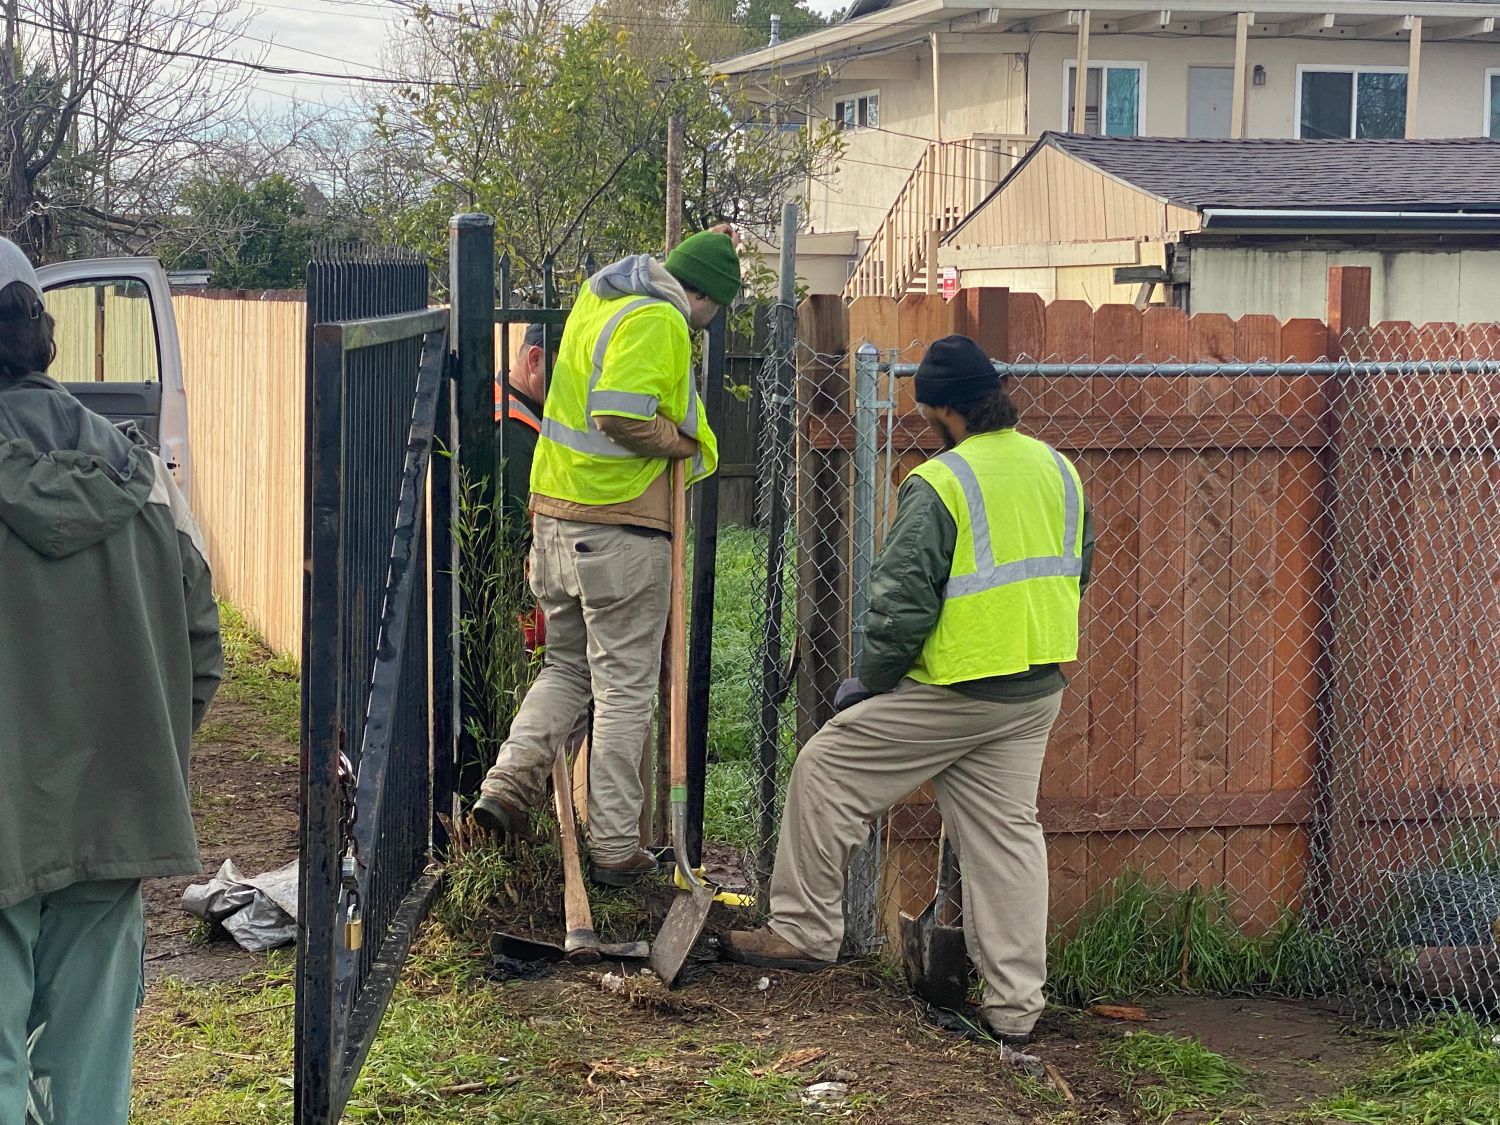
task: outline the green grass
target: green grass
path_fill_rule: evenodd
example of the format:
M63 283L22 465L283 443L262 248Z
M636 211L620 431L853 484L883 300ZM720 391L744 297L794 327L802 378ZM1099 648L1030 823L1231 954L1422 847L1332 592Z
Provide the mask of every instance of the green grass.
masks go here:
M1289 912L1267 934L1247 936L1233 919L1229 892L1222 888L1181 890L1134 875L1124 875L1106 886L1095 898L1070 936L1053 938L1049 955L1049 994L1054 1002L1083 1006L1096 1001L1136 998L1167 992L1214 994L1257 993L1292 996L1325 995L1346 975L1347 953L1332 934L1313 930L1299 915Z
M1179 1112L1221 1110L1244 1104L1248 1072L1206 1048L1198 1040L1146 1032L1126 1034L1110 1047L1108 1058L1131 1078L1130 1097L1149 1121L1166 1122Z
M1308 1121L1335 1121L1374 1125L1500 1125L1500 1027L1481 1025L1469 1016L1447 1016L1401 1034L1391 1049L1389 1063L1367 1079L1309 1109Z
M756 653L760 643L759 620L765 601L764 536L748 528L724 527L719 534L716 562L709 726L709 754L718 762L750 760L754 754L757 708L754 696L756 680Z
M581 990L542 1003L477 977L471 949L425 935L392 1001L346 1112L346 1121L544 1125L719 1122L781 1122L807 1118L796 1097L809 1076L770 1070L781 1050L772 1046L708 1043L668 1031L642 1032L639 1014L624 1001ZM291 956L274 957L267 975L241 985L189 985L167 979L157 984L138 1025L133 1122L184 1125L279 1125L291 1119L293 993L288 979ZM871 1104L865 1095L849 1101L852 1109Z
M278 737L295 745L300 741L300 675L297 661L291 657L272 654L259 634L238 609L226 602L219 602L219 611L226 672L220 698L255 709ZM222 737L227 731L227 724L215 724L211 719L199 733L199 741L214 741L210 736L216 732Z

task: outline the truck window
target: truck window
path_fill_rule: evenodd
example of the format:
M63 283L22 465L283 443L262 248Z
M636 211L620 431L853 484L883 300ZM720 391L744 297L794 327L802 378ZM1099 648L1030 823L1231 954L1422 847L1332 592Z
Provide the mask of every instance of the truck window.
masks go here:
M45 294L45 305L57 322L57 357L48 374L61 383L144 383L160 381L160 364L156 329L149 292L143 281L123 278L119 279L95 279L54 287Z

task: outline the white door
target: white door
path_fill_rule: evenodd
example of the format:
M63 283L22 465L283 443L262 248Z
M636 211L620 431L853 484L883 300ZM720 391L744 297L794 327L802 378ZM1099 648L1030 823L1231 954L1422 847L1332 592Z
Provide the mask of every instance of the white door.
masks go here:
M1215 138L1230 137L1233 84L1233 69L1228 67L1188 67L1188 100L1187 133L1188 137Z
M167 276L159 262L145 257L71 261L37 269L47 308L57 321L57 358L48 373L94 411L115 422L134 421L159 450L185 492L188 488L190 472L186 399L179 342Z

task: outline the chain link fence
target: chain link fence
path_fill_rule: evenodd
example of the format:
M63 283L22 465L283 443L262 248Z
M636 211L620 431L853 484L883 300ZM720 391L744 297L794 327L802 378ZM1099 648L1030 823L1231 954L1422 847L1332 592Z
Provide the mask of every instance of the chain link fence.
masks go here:
M1500 656L1494 647L1500 623L1500 330L1389 324L1342 338L1343 360L1286 362L1274 339L1261 360L1036 362L1020 354L1007 369L1025 430L1067 453L1080 470L1098 536L1096 562L1084 602L1081 647L1044 768L1038 813L1049 838L1054 996L1079 1000L1162 985L1204 990L1252 988L1361 997L1363 1011L1380 1014L1458 1000L1500 1005ZM753 571L760 577L750 666L754 750L739 795L750 815L738 842L744 883L764 889L787 778L798 747L831 715L832 693L857 662L871 570L907 472L941 448L915 410L908 373L938 329L893 349L846 337L848 323L820 305L793 345L775 346L762 375ZM879 821L850 873L847 950L889 949L899 911L920 911L935 890L941 819L930 792L917 792Z

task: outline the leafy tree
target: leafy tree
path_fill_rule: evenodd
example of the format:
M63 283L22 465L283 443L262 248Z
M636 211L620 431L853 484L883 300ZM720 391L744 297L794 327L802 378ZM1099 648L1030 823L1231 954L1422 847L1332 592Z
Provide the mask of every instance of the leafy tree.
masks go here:
M798 197L838 152L839 140L830 128L779 125L776 108L756 105L730 89L692 49L680 41L648 54L631 49L636 37L595 15L581 22L526 20L502 7L483 14L418 11L400 59L415 81L402 98L375 109L384 167L405 170L407 204L379 218L386 237L423 244L440 257L446 217L456 210L480 209L496 216L498 240L511 255L520 284L534 284L544 261L551 257L565 274L591 256L602 262L621 254L661 248L664 232L667 127L674 115L685 125L684 229L690 231L727 219L759 232L774 229L783 200Z
M312 240L322 235L322 222L308 215L303 189L278 172L247 185L228 175L200 176L187 183L180 195L176 229L158 249L165 263L173 269L211 269L213 286L240 289L294 288L302 285Z

